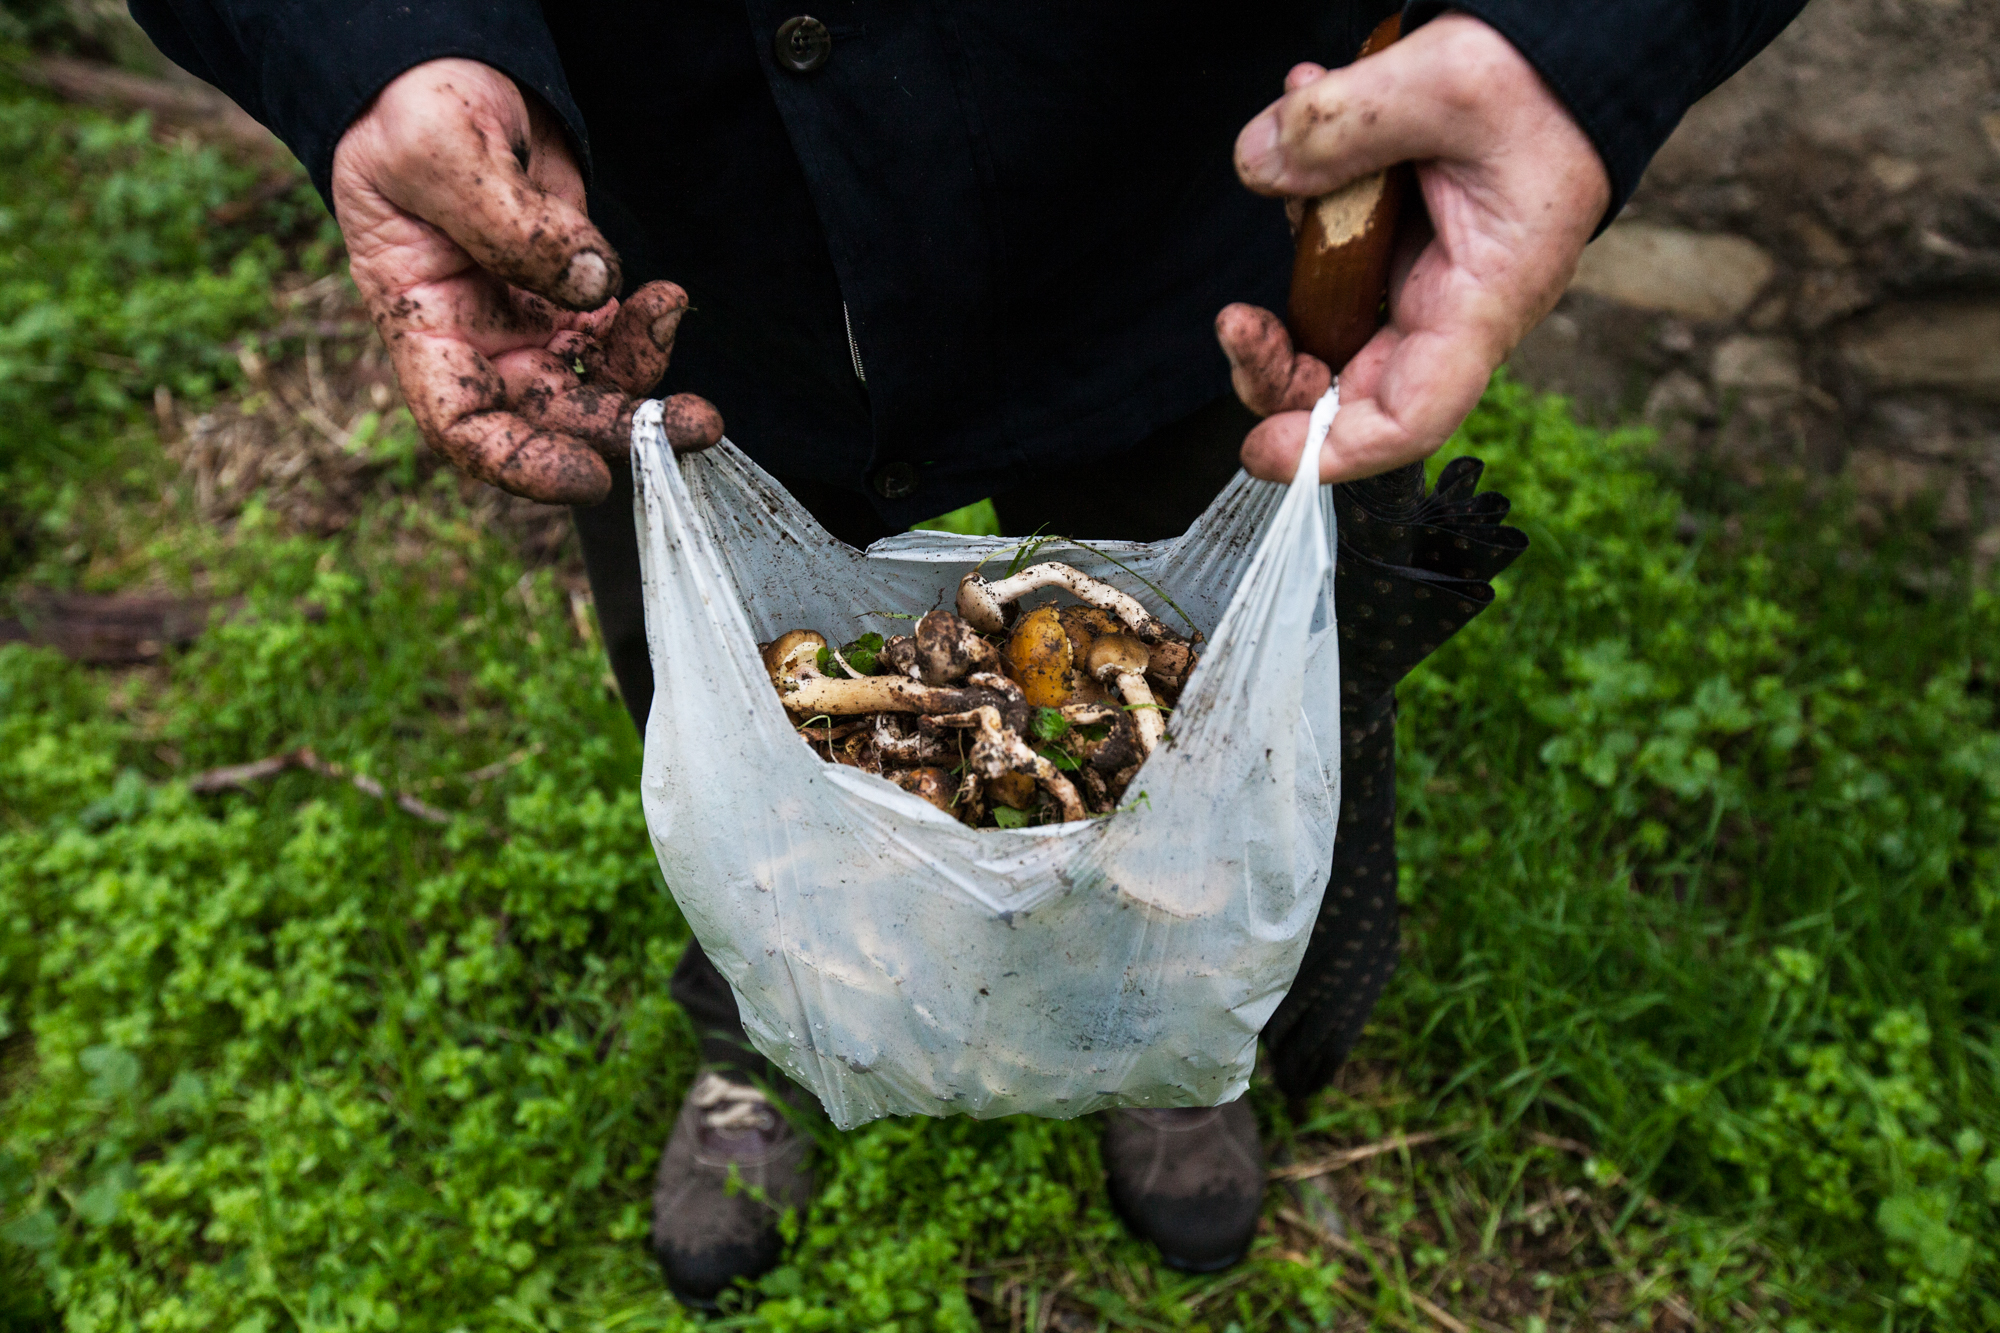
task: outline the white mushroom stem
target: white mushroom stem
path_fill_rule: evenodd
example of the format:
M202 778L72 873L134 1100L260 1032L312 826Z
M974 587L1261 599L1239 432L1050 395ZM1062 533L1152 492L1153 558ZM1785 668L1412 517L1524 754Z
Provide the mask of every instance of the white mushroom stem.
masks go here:
M967 684L974 687L989 690L1004 696L1012 702L1023 702L1024 696L1021 687L1006 676L990 672L975 672L967 678Z
M1145 677L1148 655L1146 645L1131 635L1100 636L1092 646L1089 668L1092 677L1117 689L1133 718L1141 756L1150 756L1164 734L1164 715Z
M982 633L998 633L1006 628L1003 607L1031 591L1051 587L1062 588L1084 602L1111 613L1148 643L1178 636L1134 598L1116 588L1064 563L1049 562L1033 565L1012 576L989 582L975 570L962 578L957 599L958 614Z
M866 677L843 680L829 679L815 671L799 673L779 686L783 705L791 712L811 715L848 716L886 711L925 714L954 711L979 704L986 696L975 690L933 688L898 677Z
M829 678L820 672L817 661L818 651L827 646L823 637L811 631L791 631L770 645L763 654L767 670L787 710L806 715L848 716L886 711L920 713L959 712L987 701L991 696L980 691L931 687L900 677Z
M1088 818L1089 813L1073 786L1051 762L1032 749L1014 732L1003 724L998 707L985 705L956 714L937 716L931 720L938 726L977 728L978 733L968 757L968 766L989 779L1006 772L1032 773L1038 782L1058 804L1065 822Z

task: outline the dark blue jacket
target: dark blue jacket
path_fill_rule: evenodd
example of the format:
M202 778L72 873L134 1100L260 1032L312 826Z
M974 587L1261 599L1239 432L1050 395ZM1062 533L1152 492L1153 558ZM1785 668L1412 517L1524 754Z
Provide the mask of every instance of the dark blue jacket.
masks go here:
M336 140L387 80L429 58L464 56L499 67L558 111L586 156L592 216L621 254L627 285L671 277L693 300L666 388L699 392L719 405L733 439L773 472L868 491L885 520L902 525L977 499L1040 464L1121 449L1227 392L1227 368L1211 334L1215 312L1236 299L1283 309L1291 249L1280 206L1245 192L1232 174L1232 141L1299 59L1343 63L1389 6L1378 0L1104 3L1075 0L812 0L832 39L825 64L802 74L779 63L773 37L804 0L541 4L524 0L131 0L132 13L171 58L228 93L294 149L324 193ZM1608 166L1616 211L1687 107L1748 60L1802 7L1803 0L1461 0L1518 46L1578 117ZM1406 29L1445 10L1444 0L1414 0Z

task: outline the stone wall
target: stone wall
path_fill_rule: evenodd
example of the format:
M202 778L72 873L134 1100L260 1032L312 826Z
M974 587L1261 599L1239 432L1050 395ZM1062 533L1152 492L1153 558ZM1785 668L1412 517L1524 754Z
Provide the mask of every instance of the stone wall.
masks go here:
M2000 0L1814 0L1791 28L1744 70L1697 106L1659 155L1628 210L1586 253L1575 282L1555 313L1515 352L1514 366L1527 382L1570 395L1602 419L1643 414L1661 427L1662 447L1687 464L1708 463L1753 484L1777 474L1851 478L1864 500L1864 522L1921 512L1943 532L1964 536L1988 560L2000 554Z

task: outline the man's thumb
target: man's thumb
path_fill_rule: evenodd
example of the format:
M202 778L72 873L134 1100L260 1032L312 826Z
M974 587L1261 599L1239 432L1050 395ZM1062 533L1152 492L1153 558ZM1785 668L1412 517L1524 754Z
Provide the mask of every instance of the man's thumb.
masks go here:
M580 209L531 181L511 153L503 153L498 161L488 159L486 171L470 173L429 218L488 271L567 310L595 310L617 294L622 282L620 262L616 252Z
M581 210L582 180L560 134L538 134L519 90L505 74L468 60L440 60L419 68L387 88L371 114L378 136L377 188L392 203L443 231L484 269L569 310L594 310L619 293L622 273L616 252Z
M1247 187L1268 195L1314 197L1399 162L1444 156L1462 146L1474 89L1482 74L1460 28L1444 17L1378 53L1289 85L1285 94L1248 123L1238 137L1234 153L1239 177Z

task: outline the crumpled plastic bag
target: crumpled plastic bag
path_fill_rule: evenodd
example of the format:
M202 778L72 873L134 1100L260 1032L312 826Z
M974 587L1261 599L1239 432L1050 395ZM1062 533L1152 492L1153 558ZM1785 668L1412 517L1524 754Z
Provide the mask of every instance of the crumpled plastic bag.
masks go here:
M1334 508L1309 464L1288 487L1238 476L1183 536L1156 543L1049 540L1032 559L1065 561L1135 596L1170 624L1202 633L1200 666L1116 814L1023 830L971 829L881 778L823 760L795 731L759 659L758 645L794 628L815 628L832 641L910 631L909 616L951 602L961 575L981 564L996 578L1021 548L1014 539L904 533L857 552L834 538L731 443L677 457L650 402L634 423L635 506L655 693L644 744L643 807L662 871L702 947L733 988L750 1042L817 1097L841 1129L890 1114L1075 1116L1107 1107L1217 1105L1245 1091L1262 1029L1296 974L1330 869L1339 801L1339 656L1333 606ZM1336 406L1331 393L1315 412L1304 458L1314 461Z

